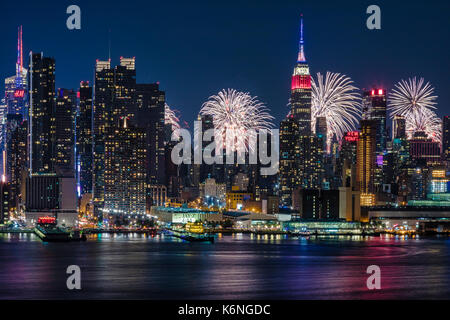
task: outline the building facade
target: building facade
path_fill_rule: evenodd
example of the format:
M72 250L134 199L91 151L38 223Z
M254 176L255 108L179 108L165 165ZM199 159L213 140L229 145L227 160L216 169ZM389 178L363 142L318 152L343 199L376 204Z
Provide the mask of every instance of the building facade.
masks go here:
M66 176L75 177L75 122L77 106L77 94L75 91L66 89L59 89L57 95L56 100L55 123L55 157L54 161L55 171L61 175Z
M361 129L359 139L357 143L357 169L356 176L357 186L361 194L361 205L366 206L375 205L375 157L376 131L377 125L375 121L371 120L361 120Z
M55 60L52 58L44 57L42 53L34 53L30 52L30 59L29 75L30 81L30 95L29 134L30 138L29 147L29 169L31 174L36 173L49 173L54 172L55 148L56 144L55 137L56 124L55 119Z
M122 215L144 215L146 212L146 195L147 191L145 162L146 160L146 133L144 129L129 126L125 117L122 126L115 128L110 128L107 133L107 137L105 143L105 171L104 175L105 183L104 194L105 192L103 214Z
M79 92L79 107L77 115L76 128L76 153L78 188L78 195L81 196L87 193L92 193L93 173L93 119L92 117L93 89L89 84L89 82L81 82Z

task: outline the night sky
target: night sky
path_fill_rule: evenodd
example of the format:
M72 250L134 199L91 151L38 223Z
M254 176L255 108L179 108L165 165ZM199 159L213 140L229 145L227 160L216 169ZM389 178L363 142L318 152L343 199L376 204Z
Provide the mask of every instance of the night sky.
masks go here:
M439 115L450 114L449 60L450 44L450 1L286 1L240 0L214 1L139 1L133 0L119 1L89 0L52 1L23 0L19 1L2 1L0 25L2 44L0 51L0 79L13 75L15 68L18 25L23 24L25 62L28 64L28 51L43 51L44 55L56 58L56 78L58 88L77 88L81 80L93 80L95 59L108 59L108 34L111 29L111 55L113 64L118 64L120 56L137 58L137 82L159 82L170 106L181 111L181 117L191 125L206 98L224 88L233 88L254 94L270 108L278 123L287 113L291 74L296 61L299 35L300 13L304 13L305 25L306 56L312 74L329 71L344 73L352 78L359 88L368 88L374 85L389 89L399 80L414 76L422 76L436 88ZM66 27L66 8L73 4L79 5L82 12L82 30L69 31ZM368 30L366 26L366 7L374 3L381 7L382 30Z

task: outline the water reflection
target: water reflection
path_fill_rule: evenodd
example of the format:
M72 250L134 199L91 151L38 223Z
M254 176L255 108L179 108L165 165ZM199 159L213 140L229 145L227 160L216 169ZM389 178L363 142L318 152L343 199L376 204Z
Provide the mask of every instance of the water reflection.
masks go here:
M0 298L17 299L37 298L42 299L129 299L133 298L164 299L395 299L449 298L450 272L450 242L448 238L428 238L384 235L380 237L347 236L329 237L288 238L284 235L218 234L215 243L190 243L163 234L155 236L137 233L133 234L103 234L89 235L88 241L79 243L43 243L32 234L0 234ZM78 264L82 270L83 288L82 292L70 292L65 287L67 265ZM382 274L382 291L370 291L366 289L367 267L373 264L380 266Z

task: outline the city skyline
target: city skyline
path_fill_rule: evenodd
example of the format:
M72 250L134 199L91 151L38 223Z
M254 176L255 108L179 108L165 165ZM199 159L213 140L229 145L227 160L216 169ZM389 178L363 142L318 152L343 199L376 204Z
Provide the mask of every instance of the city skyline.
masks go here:
M288 111L287 101L290 85L286 78L292 68L299 36L299 18L302 11L307 27L305 31L311 75L328 71L343 73L350 77L360 89L376 86L390 91L399 80L415 76L423 77L435 87L438 97L438 116L445 115L450 95L445 91L443 71L449 68L447 59L438 59L445 50L434 51L436 59L427 59L427 67L413 61L410 55L401 56L402 49L390 52L389 59L385 47L394 48L393 40L406 41L410 34L396 40L397 32L403 32L398 25L386 34L394 14L399 20L418 13L413 4L400 13L398 6L383 4L383 26L381 30L369 31L365 26L364 6L345 4L336 12L336 16L329 16L322 22L331 27L316 27L320 16L314 11L311 4L299 5L296 12L283 13L287 21L283 25L284 30L278 34L275 56L271 45L278 24L273 24L270 32L256 32L255 27L238 19L237 25L227 29L225 25L217 24L225 39L232 44L231 49L217 51L218 35L214 37L190 20L183 19L183 24L189 31L197 25L198 35L189 32L189 39L196 39L187 52L185 39L173 38L180 41L177 45L181 50L175 62L173 58L174 50L166 51L173 44L170 40L177 26L170 28L157 27L146 29L141 20L142 16L138 12L136 22L130 23L135 29L133 36L115 28L114 21L109 21L110 27L97 26L92 19L98 5L85 5L81 2L83 22L81 31L69 31L64 27L65 16L61 15L61 37L70 41L64 42L42 36L46 31L37 34L32 26L37 23L30 19L16 19L5 27L5 48L0 57L12 63L4 63L0 69L0 75L4 78L12 74L11 66L15 60L16 27L24 25L24 57L31 49L57 59L56 88L78 88L80 81L93 81L93 72L96 59L107 60L109 53L108 42L111 37L111 64L115 64L120 56L136 57L138 82L160 82L161 89L167 92L167 101L171 107L180 111L182 120L192 124L202 104L208 97L224 88L233 88L250 93L266 104L277 119L273 122L278 125ZM338 51L334 49L332 33L336 32L332 26L343 9L352 19L338 24L341 42L345 41ZM204 44L220 62L211 69L211 61L198 58L203 54L192 48L200 39L204 38ZM273 20L281 18L277 11L271 15L267 12L270 5L265 3L256 10L266 14L259 15L255 13L248 17L257 25L263 24L262 17ZM430 30L437 21L431 23L426 11L421 13L421 24L412 24L411 28L421 27L416 39L424 39L420 34ZM243 42L242 36L229 37L237 27L247 30L251 40L249 45ZM415 50L415 56L426 57L430 55L425 45ZM213 15L215 5L205 5L200 9ZM249 58L242 56L242 50L248 50L250 44L249 61L242 65L243 61ZM156 37L150 49L146 37ZM368 52L367 40L375 44L372 51ZM361 33L362 37L348 37L353 32ZM326 30L330 35L326 41L321 30ZM70 62L75 52L79 53L76 61ZM433 33L427 32L427 39L433 39ZM96 38L96 44L91 47L93 34ZM188 67L193 71L189 76L185 72ZM76 44L77 50L70 50L71 44ZM359 15L352 12L361 7ZM365 42L364 49L357 45ZM156 59L160 50L165 52ZM98 16L98 22L106 17ZM244 5L242 15L248 8ZM114 8L110 8L110 12L116 12ZM354 21L359 17L359 25ZM288 8L295 5L287 3ZM416 42L407 42L412 46ZM252 50L259 53L252 55ZM180 14L175 10L174 15ZM261 64L263 58L266 62Z
M21 6L9 3L2 5L7 13L0 26L5 35L0 56L0 71L5 93L0 102L0 299L206 299L212 301L234 299L231 304L223 302L222 315L263 315L256 312L260 299L449 299L450 225L450 93L448 89L450 28L446 25L450 4L383 1L373 5L354 1L309 3L305 1L188 2L129 1L125 3L80 0L76 4L22 1ZM187 302L177 315L220 315L220 308L189 307Z
M276 140L271 156L277 158L278 182L270 178L261 185L259 180L266 176L250 163L234 163L234 168L221 165L221 159L213 165L211 173L206 176L201 174L208 162L192 166L190 145L182 163L174 162L174 151L179 153L179 146L170 138L174 125L167 122L167 92L160 90L160 83L139 83L135 57L120 57L120 64L113 64L110 51L108 60L96 59L95 76L91 90L88 82L80 81L79 92L56 87L57 70L56 58L30 50L28 71L23 65L23 26L18 27L16 78L10 76L5 82L7 111L3 121L5 142L2 152L3 180L14 185L18 179L31 188L32 183L46 191L45 184L63 185L63 179L70 178L75 181L78 198L92 193L95 216L101 219L103 212L126 212L126 208L143 216L152 205L148 191L156 185L164 185L173 199L189 202L193 200L199 190L199 184L212 177L226 183L229 191L235 186L235 175L250 180L242 191L248 189L259 199L261 188L265 196L281 195L280 206L294 208L296 203L291 198L298 188L305 189L343 191L343 174L353 177L352 184L346 187L360 191L361 203L365 206L374 206L385 191L385 185L399 186L399 182L389 169L397 159L392 143L388 146L389 126L388 116L399 115L405 117L408 136L400 136L405 148L410 148L412 162L402 160L394 165L412 178L406 169L422 165L417 161L426 159L432 166L441 165L440 133L423 132L427 120L434 119L437 131L441 130L441 119L433 118L436 105L433 87L427 82L419 94L414 93L424 84L422 77L417 83L415 77L407 83L403 80L395 85L394 110L388 100L390 96L384 87L356 88L350 78L326 78L324 85L318 72L318 85L310 71L304 17L300 13L297 57L291 78L290 112L280 123L280 131L270 133ZM228 89L204 103L197 117L213 125L224 139L229 129L238 132L237 139L244 138L250 131L271 128L273 118L266 110L265 104L247 93ZM356 175L343 171L344 159L339 154L343 134L359 129L358 160L347 170L358 170ZM48 206L28 198L28 193L22 193L15 187L10 197L27 196L27 209L61 209L57 201ZM18 118L22 113L28 124L28 140L15 140L20 134ZM26 179L17 177L12 183L9 179L23 168L30 174ZM12 151L18 144L27 145L27 156L22 156L22 150ZM17 162L11 163L11 152L17 152ZM20 202L10 210L19 210ZM51 174L54 178L48 179L42 176ZM418 199L427 197L424 192ZM183 143L188 139L183 133Z

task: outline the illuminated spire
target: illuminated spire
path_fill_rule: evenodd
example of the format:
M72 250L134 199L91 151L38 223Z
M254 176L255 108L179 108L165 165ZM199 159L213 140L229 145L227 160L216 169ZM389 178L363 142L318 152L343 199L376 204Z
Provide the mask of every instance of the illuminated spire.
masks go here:
M301 19L300 36L299 49L298 58L298 62L306 62L306 60L304 52L304 47L303 30L303 14L301 14Z
M17 57L17 75L20 76L22 75L23 67L23 51L22 32L22 26L19 26L18 31L18 38Z

